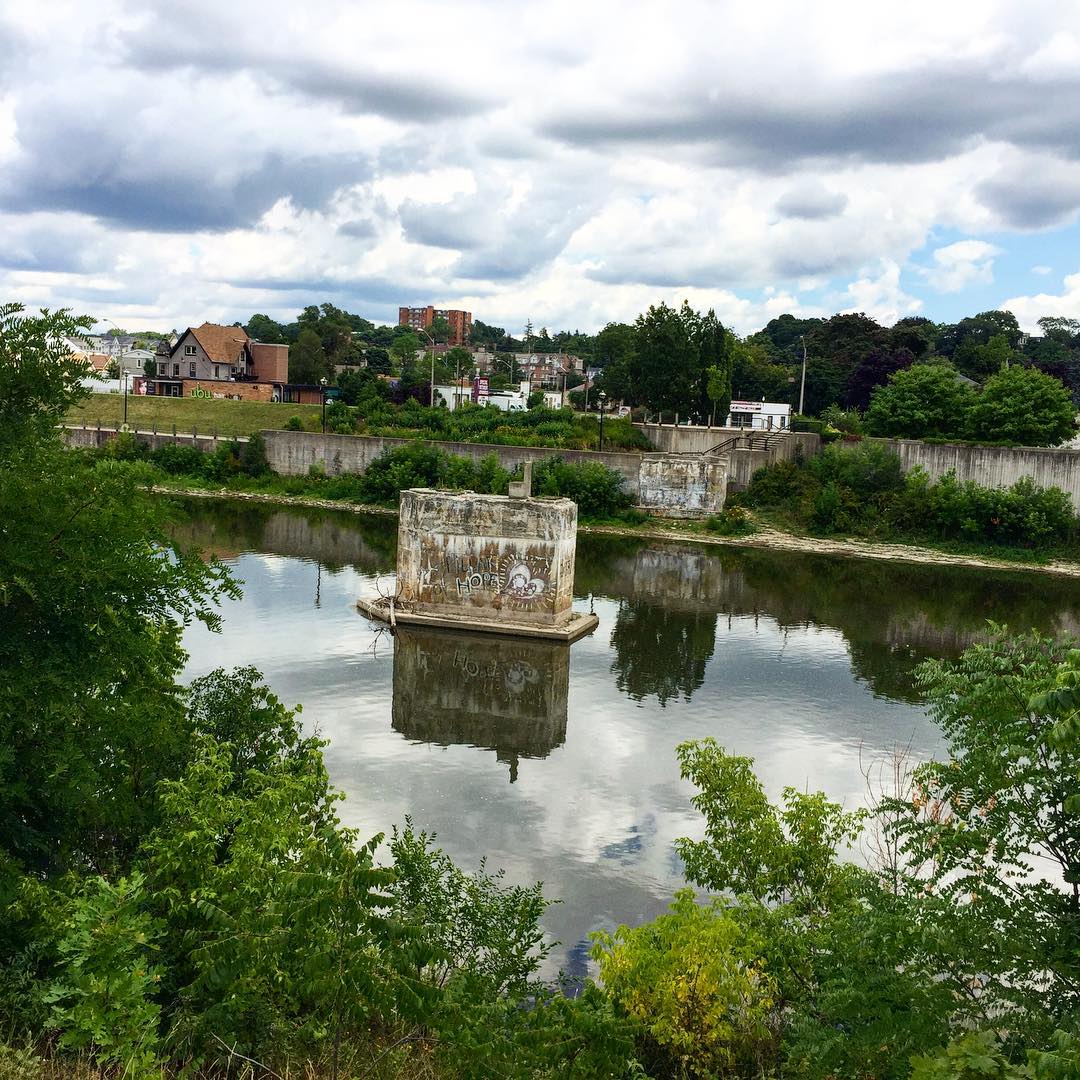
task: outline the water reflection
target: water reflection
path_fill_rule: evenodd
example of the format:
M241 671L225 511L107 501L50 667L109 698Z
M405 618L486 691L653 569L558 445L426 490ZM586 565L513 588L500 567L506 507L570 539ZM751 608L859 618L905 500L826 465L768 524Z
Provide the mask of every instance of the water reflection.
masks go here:
M629 600L620 602L610 642L615 653L611 668L618 689L637 702L654 695L662 708L681 695L686 702L704 682L706 669L715 649L716 614L708 610L679 610L646 601Z
M921 700L913 679L914 668L928 657L954 657L987 634L987 620L1002 621L1019 630L1034 628L1054 636L1080 635L1080 583L1072 580L1012 572L840 558L743 549L707 548L689 544L655 545L645 541L584 537L580 538L576 590L621 601L612 643L616 653L612 666L618 688L637 701L653 694L662 706L681 695L687 701L702 684L704 670L717 647L715 616L765 616L782 630L827 627L839 630L847 643L853 673L880 697L917 703Z
M1032 574L987 572L604 537L580 537L575 583L576 607L594 607L601 626L572 647L402 629L392 648L354 608L358 595L374 595L377 576L393 571L395 520L332 512L298 513L262 506L198 501L177 528L180 538L227 558L244 584L243 600L226 604L220 636L194 624L184 635L192 678L220 665L255 664L286 703L304 703L303 723L327 739L326 762L332 781L349 796L340 806L344 821L367 837L411 817L464 867L485 857L517 884L544 880L547 894L565 901L547 911L544 929L563 944L548 968L585 972L588 931L622 922L635 924L659 914L682 881L674 839L701 835L702 823L679 771L674 748L685 739L714 737L733 753L750 755L770 796L788 785L856 805L867 797L861 764L901 743L921 758L939 751L939 734L924 713L910 671L925 656L953 656L983 632L987 618L1058 634L1080 628L1080 583Z
M566 738L570 648L564 643L465 632L398 628L394 640L392 728L411 740L445 746L463 744L495 751L498 760L508 765L511 784L517 780L519 758L544 758Z

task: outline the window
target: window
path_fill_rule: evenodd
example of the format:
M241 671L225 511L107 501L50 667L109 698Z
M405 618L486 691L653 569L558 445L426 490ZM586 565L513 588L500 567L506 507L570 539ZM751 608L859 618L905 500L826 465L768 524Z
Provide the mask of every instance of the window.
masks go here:
M189 363L189 377L193 378L196 377L196 362L193 361Z
M195 356L197 352L195 345L185 345L184 352L185 356Z
M157 366L158 376L166 376L166 364L160 362Z
M214 379L221 379L220 370L220 366L216 364L214 366Z
M173 377L179 377L180 373L180 367L179 363L174 363L173 366L173 372L172 370Z

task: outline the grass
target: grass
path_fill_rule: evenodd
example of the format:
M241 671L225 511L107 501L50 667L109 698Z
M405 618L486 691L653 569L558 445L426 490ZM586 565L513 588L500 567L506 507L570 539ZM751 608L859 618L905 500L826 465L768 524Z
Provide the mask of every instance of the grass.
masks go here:
M179 432L217 433L224 436L246 436L257 430L283 429L291 417L298 416L308 431L321 430L321 406L266 402L184 398L162 398L128 395L128 424L137 429L171 432L174 425ZM68 422L90 426L117 427L122 422L124 407L122 395L94 393L68 413Z

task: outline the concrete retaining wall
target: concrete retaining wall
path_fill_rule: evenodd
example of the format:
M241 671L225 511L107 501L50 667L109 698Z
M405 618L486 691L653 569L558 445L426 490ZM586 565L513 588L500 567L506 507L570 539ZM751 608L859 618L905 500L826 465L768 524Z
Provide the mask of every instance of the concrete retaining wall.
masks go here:
M640 463L638 505L645 509L671 514L696 516L715 512L722 508L726 497L728 477L728 455L664 455L644 455Z
M1040 487L1058 487L1069 495L1075 510L1080 511L1080 449L990 447L949 444L932 444L911 440L880 440L875 441L891 449L899 456L905 472L921 465L931 479L937 479L952 470L960 481L970 480L982 486L995 489L1007 488L1023 477L1029 477Z
M723 506L730 479L745 488L753 471L773 458L768 452L743 450L709 457L628 452L601 452L441 441L428 443L442 451L479 462L493 453L501 466L510 472L527 463L558 456L569 463L597 462L618 473L635 504L663 513L695 515L714 512ZM347 436L277 430L262 431L269 467L281 476L307 475L312 466L322 466L328 475L362 472L385 451L414 444L417 440L368 436ZM168 444L192 446L209 453L230 439L211 436L139 432L133 433L153 449ZM69 445L92 448L101 447L118 435L115 429L68 428L66 434Z
M738 438L744 446L749 437L755 437L755 441L778 433L765 431L748 431L742 428L707 427L687 425L635 424L658 451L669 453L704 453L732 439ZM803 432L789 432L786 438L770 439L770 450L773 454L772 460L780 460L792 457L797 446L801 446L805 455L811 456L819 452L821 443L819 435Z
M272 469L282 475L306 475L313 464L322 463L328 474L363 471L377 457L387 450L412 444L417 440L368 436L343 436L283 431L263 431L268 461ZM579 451L539 447L525 447L461 442L439 441L430 444L445 452L479 461L494 453L503 468L511 471L529 461L538 462L551 457L560 457L570 463L596 461L622 474L628 490L637 496L641 453Z
M166 445L192 446L204 452L213 453L219 445L232 441L247 442L246 438L234 439L211 434L194 436L181 433L174 436L171 432L156 432L138 430L130 433L154 450ZM69 446L86 449L94 449L103 447L118 436L118 430L110 428L66 427L65 438Z

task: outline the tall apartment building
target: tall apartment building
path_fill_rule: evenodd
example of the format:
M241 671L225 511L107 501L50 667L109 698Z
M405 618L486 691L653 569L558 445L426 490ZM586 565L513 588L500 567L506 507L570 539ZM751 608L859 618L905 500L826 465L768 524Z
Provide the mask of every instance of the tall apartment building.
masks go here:
M471 335L472 313L454 309L437 309L429 305L425 307L399 307L399 325L417 329L428 330L436 318L445 319L450 326L449 344L453 346L468 344Z

